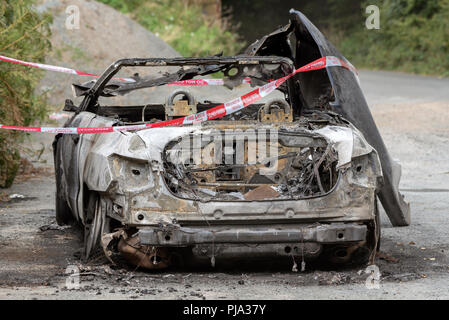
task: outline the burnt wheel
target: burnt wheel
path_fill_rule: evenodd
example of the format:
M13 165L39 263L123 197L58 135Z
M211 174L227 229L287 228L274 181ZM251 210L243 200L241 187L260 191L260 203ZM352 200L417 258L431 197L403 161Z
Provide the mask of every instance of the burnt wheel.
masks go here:
M56 221L59 226L71 224L75 221L74 220L71 210L68 205L66 201L60 196L58 191L56 191L56 197L55 195L56 201L55 205L56 213Z
M83 258L86 262L93 253L100 247L100 242L105 220L105 216L103 211L100 206L100 198L97 193L89 192L89 197L84 223L84 253Z
M56 186L55 203L56 217L56 221L58 225L65 225L72 224L75 220L72 212L61 192L62 190L61 180L63 177L60 163L60 159L61 147L62 139L59 139L56 144L55 161L55 174Z
M381 228L380 213L378 207L378 202L377 197L376 195L375 202L375 211L376 217L375 221L376 225L376 231L375 231L377 239L376 248L376 252L378 252L380 251L381 241Z

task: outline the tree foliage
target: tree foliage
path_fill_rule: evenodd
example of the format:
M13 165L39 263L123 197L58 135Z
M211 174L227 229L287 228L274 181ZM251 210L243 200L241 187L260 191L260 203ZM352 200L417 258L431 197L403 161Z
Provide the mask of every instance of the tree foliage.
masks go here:
M408 72L449 76L449 0L386 0L378 3L380 10L380 30L368 30L364 28L360 28L346 36L340 45L341 49L346 56L359 66L374 69L398 70ZM367 2L361 6L367 6Z
M289 17L288 12L291 7L303 12L345 56L360 68L397 70L408 72L449 76L449 0L299 0L221 0L224 6L233 8L235 23L241 23L240 31L248 41L252 41L274 30L277 26L286 24ZM377 5L380 10L380 29L368 30L365 26L365 21L368 16L365 11L367 5Z
M32 0L1 0L0 5L0 55L12 57L23 60L42 62L50 47L50 43L48 39L50 33L49 26L50 16L40 14L32 9ZM43 96L35 95L34 90L37 82L42 74L39 70L5 62L0 62L0 123L7 125L19 125L28 126L45 115L45 100ZM23 133L11 131L0 131L0 187L7 187L11 185L18 169L20 157L17 145L23 137Z
M245 42L242 41L233 27L227 23L227 19L217 19L217 17L207 17L202 14L201 5L194 1L180 0L133 0L129 1L119 0L101 0L99 1L107 4L128 15L136 21L172 46L176 50L184 56L203 56L215 54L221 51L226 55L231 55L236 54L245 46Z

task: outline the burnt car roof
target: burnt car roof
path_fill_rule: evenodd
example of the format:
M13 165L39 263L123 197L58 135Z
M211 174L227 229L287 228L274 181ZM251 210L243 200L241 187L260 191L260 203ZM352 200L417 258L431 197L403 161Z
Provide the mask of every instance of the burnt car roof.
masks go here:
M294 65L292 60L286 57L272 56L262 56L240 55L226 57L216 56L195 58L197 57L183 58L137 58L121 59L116 61L105 70L98 80L90 81L82 85L75 85L78 92L77 96L86 95L92 95L93 99L89 100L88 104L92 105L99 96L103 96L124 95L134 90L161 86L173 82L191 79L197 76L202 76L222 71L227 76L225 84L229 89L241 83L242 78L249 76L254 79L253 85L263 84L274 78L281 77L294 70ZM141 78L138 74L131 77L136 82L130 82L116 81L111 79L124 67L162 67L167 67L171 66L190 67L185 69L183 68L171 73L166 73L161 77L145 77ZM277 70L261 70L256 66L272 64L282 66ZM231 76L227 73L233 68L237 68L237 73ZM243 67L252 67L252 70L246 71L244 76Z

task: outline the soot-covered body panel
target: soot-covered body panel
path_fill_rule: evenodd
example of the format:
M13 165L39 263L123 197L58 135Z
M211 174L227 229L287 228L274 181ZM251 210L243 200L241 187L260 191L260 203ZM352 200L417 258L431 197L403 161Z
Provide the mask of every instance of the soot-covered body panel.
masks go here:
M85 228L85 259L100 245L109 259L115 263L117 254L125 257L130 263L150 269L166 268L181 254L193 257L195 261L216 261L237 258L262 258L271 256L316 258L324 256L330 263L373 261L380 235L379 214L376 201L379 197L394 226L410 224L409 208L398 191L400 170L390 158L373 120L354 73L344 68L333 67L297 74L279 87L272 95L224 117L195 124L157 128L132 132L115 132L90 135L58 135L54 142L57 189L57 218L60 223L80 222ZM159 122L207 110L236 97L238 92L248 93L249 85L242 85L243 80L250 79L251 86L258 86L279 78L308 63L324 56L335 56L347 61L300 12L292 11L289 24L255 42L241 56L221 57L157 59L122 59L112 64L97 81L75 85L75 94L85 97L78 107L69 101L65 106L75 113L65 126L101 127ZM170 82L197 78L218 72L225 76L222 89L202 88L206 93L201 96L196 89L165 86ZM129 95L138 90L154 90L166 87L167 91L148 96L154 98L166 95L166 103L150 100L138 105L125 106L103 103L116 97ZM177 68L158 77L134 76L134 83L120 83L111 79L121 70L134 67L163 67Z

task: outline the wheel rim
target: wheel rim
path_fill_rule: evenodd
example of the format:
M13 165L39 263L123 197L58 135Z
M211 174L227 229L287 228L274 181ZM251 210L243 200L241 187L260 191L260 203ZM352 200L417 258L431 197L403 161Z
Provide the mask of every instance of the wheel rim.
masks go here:
M89 225L86 223L84 227L84 259L87 260L92 252L96 248L100 241L101 232L103 228L104 220L104 213L100 206L100 202L98 198L95 200L94 213L94 217Z

